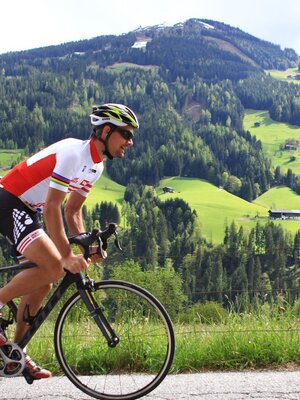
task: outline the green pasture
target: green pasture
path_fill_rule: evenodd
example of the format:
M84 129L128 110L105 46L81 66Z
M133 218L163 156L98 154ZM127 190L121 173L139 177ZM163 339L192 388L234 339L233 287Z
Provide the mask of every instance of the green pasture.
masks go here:
M270 117L268 111L261 111L248 109L245 114L244 121L244 128L250 132L254 136L262 142L263 148L266 156L270 158L273 167L280 166L282 173L286 173L287 169L292 169L295 174L300 174L300 131L300 127L274 121ZM289 139L294 139L299 141L299 145L297 150L283 150L285 143ZM261 126L255 127L254 123L259 123ZM296 159L293 161L292 157Z
M289 78L289 76L293 76L297 74L299 74L298 69L299 68L290 68L288 69L283 71L275 70L266 70L266 73L269 73L273 78L285 81L292 83L300 84L300 81Z
M181 198L189 204L192 209L195 209L198 215L202 232L205 237L215 243L222 242L224 235L224 227L234 221L239 226L243 226L246 231L254 227L258 219L266 219L268 215L268 208L263 205L250 203L233 195L228 192L217 187L203 180L192 178L185 178L173 177L164 179L156 190L160 199L177 198ZM164 194L162 189L165 185L174 188L174 193L170 193Z
M23 152L22 149L0 149L0 169L1 171L6 170L10 168L12 164L13 163L18 160L19 157L22 156ZM1 172L0 172L0 174L4 174Z
M246 232L253 228L258 221L264 224L267 220L269 208L300 209L300 199L298 195L287 187L279 187L273 188L259 197L252 203L246 201L203 180L192 178L169 177L161 181L159 186L156 188L156 192L160 199L164 200L172 198L181 198L189 204L191 208L196 210L203 236L214 243L219 243L223 241L225 226L231 224L232 220L239 226L243 226ZM86 202L87 207L90 209L97 203L104 201L110 201L120 206L122 206L125 187L110 180L108 176L104 174L92 190ZM295 234L300 228L300 221L286 221L275 221L282 224L283 228ZM168 185L174 189L174 193L164 194L162 188Z
M300 197L288 187L281 186L272 188L266 192L256 199L253 203L259 205L268 209L283 209L300 210ZM294 234L300 229L300 221L296 220L286 220L284 221L273 221L278 224L281 224L284 229Z
M157 66L153 65L140 65L132 63L127 62L123 62L121 63L115 63L111 65L106 67L106 71L107 70L119 73L123 72L125 69L132 68L142 69L146 71L150 70L156 72L157 72L158 68Z
M106 172L104 172L101 177L96 183L90 193L85 203L88 209L92 209L95 204L103 201L115 203L120 206L121 206L124 197L125 187L113 181L107 176Z

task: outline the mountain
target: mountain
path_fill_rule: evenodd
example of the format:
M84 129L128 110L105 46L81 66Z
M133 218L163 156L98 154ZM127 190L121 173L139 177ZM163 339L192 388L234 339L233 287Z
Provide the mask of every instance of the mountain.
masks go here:
M118 36L111 35L25 51L8 53L0 56L0 147L5 148L24 148L25 155L56 140L66 137L88 137L90 128L87 117L93 104L107 102L119 102L127 104L135 110L141 123L135 142L126 159L107 163L108 172L115 181L124 185L131 181L155 186L164 176L182 176L202 178L248 200L252 200L265 191L273 184L273 171L263 153L261 143L243 129L244 108L267 109L274 120L300 124L300 110L298 103L300 89L297 85L280 82L272 78L264 69L284 69L297 66L299 56L291 49L281 50L279 46L259 39L240 30L220 22L202 19L190 19L170 27L158 26L146 27ZM292 183L298 185L297 178Z

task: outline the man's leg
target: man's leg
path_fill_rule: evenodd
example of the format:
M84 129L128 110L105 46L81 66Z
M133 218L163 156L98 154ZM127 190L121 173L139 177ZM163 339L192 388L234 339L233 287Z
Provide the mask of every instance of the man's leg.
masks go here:
M44 286L36 291L30 294L23 296L20 303L18 307L17 318L17 325L15 335L15 341L16 343L21 340L21 339L28 329L28 325L24 319L25 317L30 315L25 315L28 311L31 316L35 316L38 312L41 307L42 303L44 299L52 288L51 284Z
M19 273L8 283L0 290L0 302L4 304L17 297L21 297L35 292L39 289L56 281L63 276L64 272L61 261L61 257L52 240L45 234L44 234L31 243L29 245L23 253L26 258L35 263L37 267L24 270Z
M24 310L28 303L31 314L35 314L39 309L44 298L51 288L51 284L63 276L64 272L61 262L61 257L54 244L48 236L44 234L28 245L23 254L28 259L37 264L37 267L25 270L16 275L13 279L0 290L0 302L4 304L17 297L22 297L20 306L17 317L17 326L15 336L18 341L28 328L23 320ZM40 367L33 362L30 357L26 356L26 368L30 375L35 379L39 379L51 377L51 372L46 369Z

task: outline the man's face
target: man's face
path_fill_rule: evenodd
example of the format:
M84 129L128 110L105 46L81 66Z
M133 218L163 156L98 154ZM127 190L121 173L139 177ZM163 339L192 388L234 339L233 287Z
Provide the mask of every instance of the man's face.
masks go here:
M133 131L134 131L133 127L129 126L121 127L116 127L112 133L108 140L108 150L113 157L123 158L127 149L133 145Z

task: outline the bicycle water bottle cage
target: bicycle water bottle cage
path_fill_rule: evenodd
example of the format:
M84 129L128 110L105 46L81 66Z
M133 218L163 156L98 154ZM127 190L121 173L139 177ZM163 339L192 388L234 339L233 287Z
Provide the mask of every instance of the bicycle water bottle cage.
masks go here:
M25 308L24 309L23 316L23 320L28 326L32 325L35 319L39 312L40 312L41 308L40 309L36 315L31 315L30 312L29 308L29 304L26 304Z

